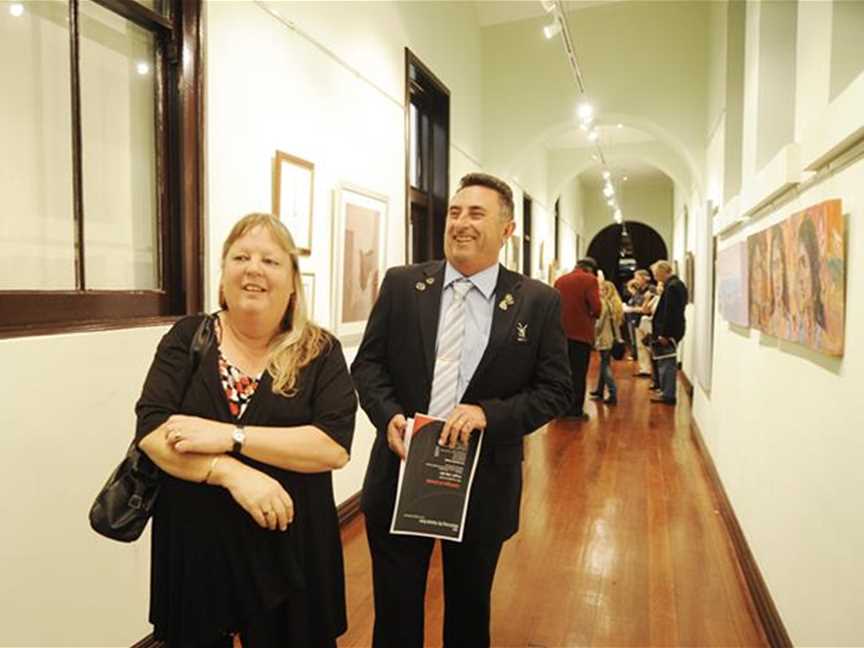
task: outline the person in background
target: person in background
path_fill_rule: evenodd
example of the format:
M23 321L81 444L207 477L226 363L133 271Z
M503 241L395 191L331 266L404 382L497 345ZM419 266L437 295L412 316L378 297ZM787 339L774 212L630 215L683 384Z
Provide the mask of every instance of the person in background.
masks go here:
M592 399L602 400L607 405L617 405L617 387L611 367L611 350L614 342L620 339L620 327L623 320L623 306L614 283L605 280L600 287L601 307L601 313L596 324L596 340L595 345L600 355L600 366L597 386L590 394ZM604 398L604 389L608 389L608 397Z
M601 308L599 295L598 268L596 261L589 256L578 261L575 269L559 278L554 284L561 296L561 313L562 325L567 337L567 347L573 384L574 398L567 416L587 421L588 415L584 411L587 374L595 335L595 321L599 317Z
M191 376L189 346L205 315L180 319L161 340L136 407L138 447L164 472L154 511L152 537L150 615L155 637L172 647L253 648L281 648L285 646L333 647L347 626L342 551L331 473L349 460L357 402L339 341L308 319L295 244L284 224L270 214L250 214L235 224L223 245L219 300L222 310L214 317L214 341Z
M651 398L652 402L658 402L672 405L676 404L677 378L677 348L685 333L685 310L688 300L687 286L674 274L672 264L662 259L651 266L656 279L663 285L662 293L653 318L653 336L655 343L654 347L660 392Z

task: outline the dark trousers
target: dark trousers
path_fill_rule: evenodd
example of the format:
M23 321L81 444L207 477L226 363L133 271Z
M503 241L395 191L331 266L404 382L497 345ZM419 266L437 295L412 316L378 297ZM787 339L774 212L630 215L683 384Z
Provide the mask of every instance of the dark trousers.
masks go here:
M582 415L584 406L586 387L586 381L592 348L590 344L572 339L568 339L568 353L570 364L574 393L574 399L568 414L571 416L578 416Z
M381 527L368 518L366 531L372 559L375 614L373 637L373 648L422 648L424 644L424 610L427 574L435 540L429 538L389 534L389 527ZM441 541L444 583L444 619L443 640L445 648L489 648L490 642L491 588L503 542L475 543Z

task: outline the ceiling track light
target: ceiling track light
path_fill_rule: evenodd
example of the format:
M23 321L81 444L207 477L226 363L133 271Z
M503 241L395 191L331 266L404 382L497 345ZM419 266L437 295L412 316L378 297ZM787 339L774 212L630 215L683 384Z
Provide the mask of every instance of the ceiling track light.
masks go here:
M561 28L560 24L556 21L547 25L543 27L543 33L546 39L551 39L555 36L561 32Z

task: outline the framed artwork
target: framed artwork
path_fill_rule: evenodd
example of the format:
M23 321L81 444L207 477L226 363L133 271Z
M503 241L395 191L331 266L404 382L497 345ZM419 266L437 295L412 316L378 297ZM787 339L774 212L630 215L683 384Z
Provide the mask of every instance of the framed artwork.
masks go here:
M301 255L311 255L314 176L314 164L305 160L277 150L274 159L272 204L274 213L288 228Z
M747 241L749 276L749 310L751 326L769 335L801 344L825 355L842 356L845 342L845 283L846 275L845 226L841 200L835 199L811 206L766 229L751 235Z
M695 263L694 254L688 251L685 255L685 278L684 280L688 290L688 303L694 303L695 281Z
M301 273L301 281L308 314L310 320L315 320L315 277L314 273Z
M345 342L359 341L378 294L385 270L386 223L389 200L386 196L343 183L335 192L333 239L333 308L335 333Z
M727 247L718 252L717 268L718 283L717 290L719 305L719 311L722 317L733 324L745 327L749 326L749 276L747 243L742 241Z

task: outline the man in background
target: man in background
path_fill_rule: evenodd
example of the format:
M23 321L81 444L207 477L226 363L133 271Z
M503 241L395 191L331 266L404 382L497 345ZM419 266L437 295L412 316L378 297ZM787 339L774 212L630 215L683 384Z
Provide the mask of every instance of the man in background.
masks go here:
M574 399L568 414L569 417L587 420L589 416L584 411L586 388L586 380L591 352L594 346L595 324L601 310L597 273L598 263L591 257L585 257L578 261L575 269L557 280L554 285L561 295L561 319L563 328L567 337L568 353L573 383Z
M685 309L688 302L688 293L686 285L675 275L671 263L665 260L661 260L654 263L651 268L656 280L664 286L653 319L654 357L657 365L660 393L651 397L651 401L672 405L676 405L677 369L677 352L678 346L685 333Z

